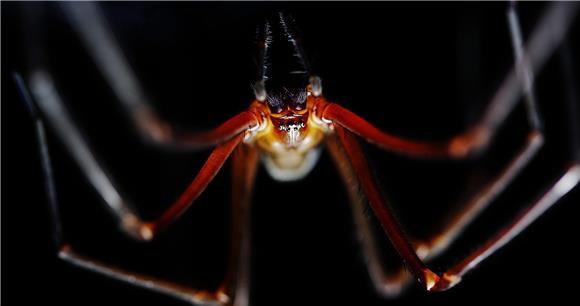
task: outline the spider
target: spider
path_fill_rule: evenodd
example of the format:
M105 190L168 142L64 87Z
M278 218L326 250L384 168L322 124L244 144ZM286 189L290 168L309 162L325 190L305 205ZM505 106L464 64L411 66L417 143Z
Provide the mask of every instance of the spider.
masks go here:
M371 278L378 290L388 296L399 294L412 278L416 278L427 291L441 291L458 284L466 273L514 237L575 186L580 178L580 166L577 159L519 216L460 262L443 271L433 271L425 262L439 256L514 178L529 162L543 144L542 123L534 101L533 72L539 69L563 38L576 10L555 4L546 14L524 49L515 10L512 6L508 15L515 57L515 65L479 121L464 132L446 141L435 143L405 139L380 130L344 107L323 97L321 79L313 74L294 28L292 19L283 14L270 18L261 29L261 62L258 81L254 85L255 99L246 111L240 113L208 132L190 132L178 130L155 113L138 93L131 71L127 68L114 40L101 20L96 7L67 6L67 14L83 34L86 45L107 76L138 130L146 140L155 144L193 150L214 147L206 162L184 193L157 219L144 221L138 216L112 183L64 108L51 76L40 69L34 71L26 81L16 78L35 119L44 167L48 180L49 199L55 220L55 234L60 258L73 264L132 284L161 292L197 304L246 304L249 283L248 258L249 251L248 228L249 203L256 169L260 160L273 179L280 181L298 180L308 175L317 161L322 145L329 151L348 190L354 208L356 228L368 238L370 230L361 210L367 201L386 234L412 274L402 271L386 276L381 270L375 244L370 238L362 241ZM186 287L173 282L131 272L85 256L61 239L55 191L41 114L47 119L118 220L122 230L136 240L149 241L175 221L203 191L230 157L234 166L233 185L236 235L232 239L230 272L219 289L213 292ZM526 145L491 184L485 187L457 213L451 223L427 241L410 241L403 232L378 188L358 140L364 140L383 149L415 158L462 159L483 152L519 100L523 94L531 130ZM33 95L27 96L27 86Z

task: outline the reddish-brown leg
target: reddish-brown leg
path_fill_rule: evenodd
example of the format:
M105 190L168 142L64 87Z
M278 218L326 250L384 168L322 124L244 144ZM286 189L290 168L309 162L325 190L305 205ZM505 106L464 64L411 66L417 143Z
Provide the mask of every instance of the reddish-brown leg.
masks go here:
M224 143L217 146L213 151L197 175L188 187L174 203L157 219L146 223L136 228L142 239L150 239L159 230L164 228L171 223L183 213L191 204L205 189L219 171L233 150L242 142L244 135L240 134L232 139ZM128 229L132 231L132 225L128 224Z
M317 97L316 115L324 121L339 125L360 136L369 142L375 144L384 149L412 156L431 158L443 157L460 158L481 150L486 146L499 127L514 108L522 95L531 84L530 74L541 68L565 36L575 15L577 9L576 5L553 4L533 32L526 49L530 52L524 53L511 70L496 93L482 117L476 124L459 135L441 143L433 143L408 140L381 131L365 120L341 106L327 101L322 97ZM534 104L526 101L529 121L534 129L540 126L539 120ZM531 67L526 70L520 67ZM525 65L520 64L525 61Z
M190 204L195 200L212 180L236 146L242 142L244 135L241 133L229 140L217 146L212 152L204 165L186 190L159 218L150 222L144 222L134 212L129 203L112 183L107 172L90 149L64 107L61 99L53 84L52 78L47 74L37 71L30 77L30 86L32 94L40 109L81 168L83 172L121 224L122 229L132 237L143 240L150 240L157 231L169 224L185 211ZM40 122L38 115L35 119Z
M345 108L337 104L326 101L324 97L319 97L317 104L317 114L323 121L330 122L335 125L339 125L360 136L367 141L380 147L386 150L415 157L428 158L462 158L482 150L487 146L492 136L500 125L494 126L484 123L479 123L457 136L453 137L449 140L441 142L434 142L410 140L390 134L380 130L367 121Z
M400 256L404 258L410 269L429 290L432 287L439 281L439 277L425 266L415 252L414 248L402 231L396 220L391 213L386 203L381 195L378 187L373 178L372 173L360 147L358 143L352 134L340 126L335 126L334 130L337 135L340 144L346 154L362 190L367 198L372 209L392 243L395 247Z
M248 111L243 111L226 121L218 127L208 131L198 132L184 131L172 126L167 122L163 120L153 111L151 107L143 106L131 114L133 121L144 139L152 142L158 145L173 147L181 149L197 150L217 145L226 141L246 131L258 126L259 121L254 114Z
M362 188L368 199L371 207L395 248L405 261L411 271L429 291L439 291L447 289L458 283L463 275L516 236L559 199L571 190L580 181L580 165L577 161L566 169L564 173L535 201L520 215L512 222L507 225L483 245L474 251L462 261L439 275L430 270L416 254L413 247L402 231L399 225L393 216L388 205L381 195L377 185L373 179L369 166L358 143L352 134L339 126L335 126L335 130L345 151Z
M449 155L449 147L447 143L434 143L409 140L383 132L365 120L340 105L326 101L324 97L319 97L316 111L319 117L323 118L323 120L327 120L336 126L341 126L358 135L369 142L375 144L384 149L388 150L416 156L435 157L445 157Z
M61 5L72 26L78 32L79 36L108 83L127 112L130 119L143 138L147 141L157 145L189 149L193 150L215 145L225 141L258 124L256 118L250 112L243 112L235 116L219 127L208 132L199 133L180 130L164 120L155 112L117 42L114 35L107 25L101 13L97 3L67 3Z
M233 297L232 306L247 306L249 303L249 294L251 265L250 261L251 253L251 233L250 229L251 219L251 204L250 202L254 186L256 172L259 159L256 151L252 146L240 145L234 152L232 158L232 202L231 219L232 217L231 249L228 273L221 287L221 291Z
M359 181L343 148L336 134L332 134L327 137L326 145L332 158L340 174L344 184L348 192L358 238L362 248L364 257L368 272L376 291L387 297L392 297L401 293L405 286L409 284L409 274L406 269L402 268L395 273L386 273L385 263L380 257L376 243L376 238L365 215L365 208L367 204L367 200L364 196Z

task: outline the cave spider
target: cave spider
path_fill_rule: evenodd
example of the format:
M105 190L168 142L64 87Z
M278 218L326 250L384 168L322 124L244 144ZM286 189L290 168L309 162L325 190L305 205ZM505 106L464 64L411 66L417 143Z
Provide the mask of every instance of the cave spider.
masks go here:
M112 62L104 57L103 49L118 50L103 25L95 31L108 39L100 41L87 31L83 36L96 61L101 65L142 135L150 142L193 149L215 146L207 161L186 191L159 219L144 222L132 211L110 181L63 108L51 77L40 69L35 71L27 78L32 94L42 113L56 130L89 179L118 219L122 229L137 240L149 240L180 216L210 182L231 154L233 162L236 200L238 235L232 239L232 258L231 273L217 292L200 291L169 282L136 274L93 260L78 253L69 245L61 240L59 256L66 261L109 276L175 296L195 303L244 304L248 286L247 256L236 256L249 253L245 227L253 178L260 157L271 176L280 181L296 180L308 174L318 157L319 144L325 144L349 188L351 199L358 208L365 202L357 195L358 189L363 190L373 210L391 241L415 277L430 291L444 290L458 283L464 274L516 235L577 184L580 174L577 160L520 216L461 262L442 273L434 273L423 262L442 253L461 232L514 178L543 144L541 118L535 107L533 88L533 71L539 69L562 38L576 10L565 10L556 5L546 16L524 50L516 16L512 7L509 14L516 64L482 117L475 126L446 142L430 143L405 140L381 131L348 110L324 98L320 79L311 73L288 17L280 15L263 26L263 63L259 81L254 85L256 99L247 111L240 113L217 128L205 133L184 133L173 128L156 115L144 100L122 93L135 86L130 70L112 66ZM439 158L463 158L483 151L501 124L517 103L520 94L524 95L531 127L528 143L493 183L485 188L457 214L455 221L429 241L411 243L401 231L379 191L355 137L360 137L384 149L416 157ZM369 260L369 272L377 288L387 295L397 294L411 278L406 274L382 275L377 268L377 258L372 241L363 241L363 248ZM45 169L50 174L50 165L40 119L36 116ZM67 13L83 32L89 21L79 19L81 8L70 6ZM355 213L356 222L361 232L369 231L364 219ZM546 25L563 24L559 33L545 33ZM98 14L87 6L83 16L92 16L96 24L100 24ZM53 183L50 179L51 205L56 212ZM549 44L546 35L550 35L552 40Z

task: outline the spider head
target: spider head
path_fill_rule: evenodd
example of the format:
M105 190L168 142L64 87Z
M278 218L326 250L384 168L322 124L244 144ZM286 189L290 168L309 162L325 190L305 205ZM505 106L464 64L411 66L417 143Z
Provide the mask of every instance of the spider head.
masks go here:
M282 87L279 89L273 89L269 91L264 101L269 110L269 116L272 123L274 133L278 139L285 143L287 147L296 147L304 137L308 122L307 92L306 88L293 87Z

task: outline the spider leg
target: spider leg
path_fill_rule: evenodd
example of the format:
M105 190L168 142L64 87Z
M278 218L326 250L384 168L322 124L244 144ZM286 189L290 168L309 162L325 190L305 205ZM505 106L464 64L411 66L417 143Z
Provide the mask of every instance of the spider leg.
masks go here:
M228 288L235 288L235 292L232 293L234 297L232 304L234 306L247 306L249 302L250 270L251 266L250 259L251 255L250 208L250 201L252 194L258 162L258 154L254 148L247 146L239 146L234 152L232 158L232 220L231 249L236 251L231 253L229 266L230 264L229 272L224 281L222 286L224 292L228 292Z
M195 289L178 283L147 275L126 270L111 264L91 258L78 252L69 244L64 242L54 179L45 131L44 124L20 76L16 74L16 81L26 103L35 122L36 131L45 179L53 231L53 237L59 258L74 265L108 277L122 281L135 286L166 294L175 298L197 305L223 305L227 304L243 306L247 304L248 289L249 257L249 204L257 162L257 155L253 148L245 146L238 146L234 154L233 181L234 196L232 200L232 230L231 255L229 267L226 278L220 288L214 291ZM97 164L93 156L89 159L85 156L85 160L91 160L88 164L83 160L82 165L84 169ZM84 149L88 150L81 138L78 134L65 142L70 141L84 144ZM66 114L60 114L60 120L65 124L72 124ZM122 211L126 214L130 213L128 207L112 210L118 213ZM113 188L109 181L102 185L94 184L97 189L108 184L109 188ZM55 92L53 97L44 96L43 99L59 99ZM224 163L217 160L212 160L218 167ZM235 148L239 141L230 141ZM96 177L106 178L104 172ZM119 219L125 219L129 217L119 215ZM48 114L49 119L53 114Z
M528 119L532 129L529 133L524 147L518 151L502 171L469 199L466 205L462 205L461 209L455 212L452 217L439 232L431 237L426 241L418 242L416 246L419 257L425 260L436 257L448 248L465 229L470 224L476 219L478 215L486 209L493 200L507 188L515 178L530 162L544 144L544 138L542 130L542 120L538 111L533 83L534 79L533 73L529 63L524 56L525 52L518 16L514 1L508 7L506 16L508 21L515 59L515 67L522 84L524 99L528 113Z
M552 183L548 189L529 205L527 209L512 222L503 227L498 233L460 262L444 272L440 276L427 267L417 254L413 246L404 234L395 218L392 214L388 205L382 196L376 183L373 179L371 171L360 146L352 134L339 126L335 126L335 130L357 176L360 184L369 201L371 207L391 242L410 270L429 291L438 291L445 290L460 282L462 276L490 255L499 249L521 232L557 201L577 185L580 180L580 161L576 160Z
M85 175L113 214L119 221L122 229L131 237L142 240L150 240L158 231L171 223L180 216L205 189L219 171L236 146L242 142L244 136L243 132L215 148L192 182L176 201L163 212L159 218L146 223L137 216L129 203L111 181L108 173L90 149L64 107L61 99L53 84L52 78L46 73L40 70L33 73L30 79L30 86L34 99L38 104L39 109L55 129L57 134L71 153ZM42 122L38 112L31 112L38 125ZM27 101L31 108L35 107L32 101Z
M214 292L203 290L199 290L192 288L173 282L154 277L125 270L109 264L78 253L68 244L64 244L59 247L58 254L59 258L78 267L124 282L137 287L141 287L147 289L168 295L175 298L188 302L194 305L224 305L229 302L229 298L225 293L220 290Z
M316 111L317 117L343 127L360 136L367 141L387 150L418 157L445 157L460 158L483 150L487 145L499 127L516 105L525 89L531 86L531 74L542 67L556 48L562 41L576 14L578 6L557 3L551 6L546 13L533 33L527 47L528 52L520 55L519 61L525 62L527 65L516 64L504 80L481 118L476 124L457 136L445 142L437 143L408 140L383 132L365 120L341 106L328 102L320 96ZM528 112L528 117L533 129L541 128L534 102L529 99L526 105ZM522 71L520 67L530 67Z
M392 297L401 293L410 282L409 273L404 268L395 273L385 273L376 244L375 238L364 212L367 200L363 195L359 181L337 136L333 134L327 137L326 145L341 176L343 182L348 192L358 238L363 250L363 254L370 278L377 292L387 297Z
M144 140L155 145L195 150L221 143L258 124L256 117L250 112L244 111L230 119L217 128L206 132L197 132L185 131L173 126L158 115L149 102L134 73L128 63L112 32L107 25L96 3L67 3L62 6L72 25L78 32L79 36L95 62L100 69L130 118L132 122Z
M390 211L385 201L381 195L378 187L376 183L373 179L371 170L359 144L352 134L340 126L337 125L333 128L339 140L340 146L344 151L357 178L358 184L364 193L374 213L397 251L409 266L410 270L416 275L420 282L430 289L439 278L436 274L428 270L416 253L413 246L401 230L396 220Z

